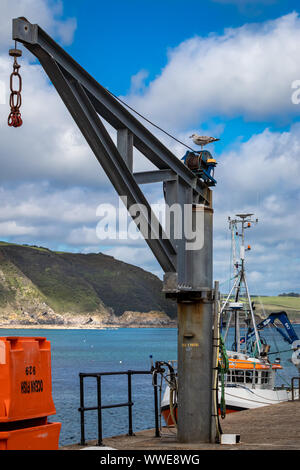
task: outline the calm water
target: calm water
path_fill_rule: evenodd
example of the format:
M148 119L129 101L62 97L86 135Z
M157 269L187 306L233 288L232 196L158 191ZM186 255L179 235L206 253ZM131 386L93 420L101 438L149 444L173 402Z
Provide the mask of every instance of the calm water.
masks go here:
M62 425L60 437L60 446L80 441L79 396L79 372L88 372L121 371L130 369L135 370L147 370L151 367L149 357L152 353L154 361L176 359L177 353L177 328L161 328L129 329L123 328L116 330L59 330L43 329L39 330L19 329L0 329L0 336L43 336L51 341L52 361L52 379L53 397L57 413L55 417L51 417L50 421L60 421ZM150 376L133 376L133 426L135 431L154 427L153 389ZM127 402L127 376L122 376L103 378L102 387L103 404ZM127 408L103 410L103 433L104 437L128 432L128 413ZM288 360L291 354L287 352L280 355L285 370L278 379L278 384L290 381L290 377L296 374L296 370ZM91 411L86 413L86 439L93 439L97 437L97 412ZM86 406L96 406L96 379L86 379L85 396ZM264 336L272 344L282 350L288 349L289 345L275 332L276 337L269 333L264 332ZM296 325L296 329L300 337L300 325Z
M128 329L124 328L116 330L66 330L36 329L32 330L0 329L0 336L44 336L51 342L52 382L53 397L57 413L55 417L51 417L50 421L60 421L62 425L60 437L60 446L80 441L79 390L79 372L88 372L122 371L130 369L135 370L150 370L150 364L149 355L153 355L153 360L167 360L176 358L177 350L177 328L162 328ZM154 405L151 375L133 376L133 421L134 431L154 427ZM103 405L114 403L127 402L127 376L103 377L102 386ZM128 432L128 408L103 410L103 436L109 436ZM97 437L97 411L88 411L86 415L86 439L92 439ZM96 379L90 378L86 381L85 394L85 406L96 406Z

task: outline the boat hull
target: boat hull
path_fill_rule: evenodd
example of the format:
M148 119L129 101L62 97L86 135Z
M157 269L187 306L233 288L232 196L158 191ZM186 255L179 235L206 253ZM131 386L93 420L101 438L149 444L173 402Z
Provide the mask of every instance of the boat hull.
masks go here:
M225 392L226 414L237 412L249 409L251 409L287 401L291 398L291 392L285 389L281 389L277 390L273 389L253 389L245 387L225 387ZM165 391L161 405L161 413L167 426L171 426L174 425L174 421L170 412L169 395L169 388L167 387ZM174 403L174 413L176 420L178 419L177 414L177 405ZM219 390L219 402L221 398L221 394ZM220 409L217 410L220 416Z
M165 422L166 426L172 426L174 425L174 421L171 414L169 405L164 405L166 406L161 407L161 413ZM237 412L241 411L246 409L247 408L242 408L231 406L233 407L227 406L226 407L226 414ZM177 409L176 407L174 411L176 421L178 420ZM218 413L220 416L220 409L218 409Z

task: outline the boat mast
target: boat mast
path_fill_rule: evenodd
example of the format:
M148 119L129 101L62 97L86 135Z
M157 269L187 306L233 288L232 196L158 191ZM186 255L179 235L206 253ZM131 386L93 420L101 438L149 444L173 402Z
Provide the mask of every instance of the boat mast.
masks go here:
M241 292L243 285L245 290L254 331L259 355L261 350L259 335L256 326L254 313L245 272L245 251L251 250L249 245L246 249L245 246L245 229L251 227L252 223L258 223L258 218L254 221L252 218L253 214L246 213L248 214L236 214L235 220L228 217L229 227L231 231L232 251L233 271L235 281L225 301L221 310L221 314L225 310L229 311L229 315L228 322L224 338L226 339L233 314L234 318L235 333L234 340L235 349L237 352L241 352L240 323L240 316L242 305L239 301ZM239 261L237 261L237 242L240 238L240 242ZM230 302L230 298L232 295L234 291L234 302ZM239 233L239 223L241 228Z

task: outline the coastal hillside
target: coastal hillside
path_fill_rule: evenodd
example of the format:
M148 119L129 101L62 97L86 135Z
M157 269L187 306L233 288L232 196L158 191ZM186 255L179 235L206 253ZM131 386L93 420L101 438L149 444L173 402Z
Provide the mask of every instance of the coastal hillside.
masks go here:
M0 326L18 325L31 326L47 325L69 327L87 327L116 326L127 327L150 326L176 326L176 303L165 298L162 292L162 282L156 276L137 267L100 253L78 254L63 252L55 252L43 247L11 244L0 241ZM286 294L277 296L253 296L258 321L273 311L285 310L293 322L300 323L300 296Z
M117 260L112 257L100 253L78 254L63 252L55 252L42 247L18 245L0 242L0 320L5 323L38 324L46 323L61 324L72 321L76 317L79 323L92 323L98 321L106 324L124 322L128 316L128 312L149 313L150 317L157 318L159 322L166 323L166 319L176 318L176 303L166 299L162 292L162 282L156 276L137 267Z

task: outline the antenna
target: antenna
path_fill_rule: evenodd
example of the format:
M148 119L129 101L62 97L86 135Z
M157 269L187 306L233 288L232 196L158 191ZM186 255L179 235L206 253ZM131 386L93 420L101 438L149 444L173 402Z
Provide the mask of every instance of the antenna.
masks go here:
M258 223L258 219L253 220L252 216L255 214L250 213L245 214L236 214L235 219L228 217L229 227L231 231L232 237L232 245L233 255L234 273L240 264L244 270L245 251L250 251L251 247L249 244L245 250L245 229L251 228L253 225ZM237 240L240 241L240 262L238 263L236 258L237 254L236 255L237 247ZM241 228L238 227L240 223Z

